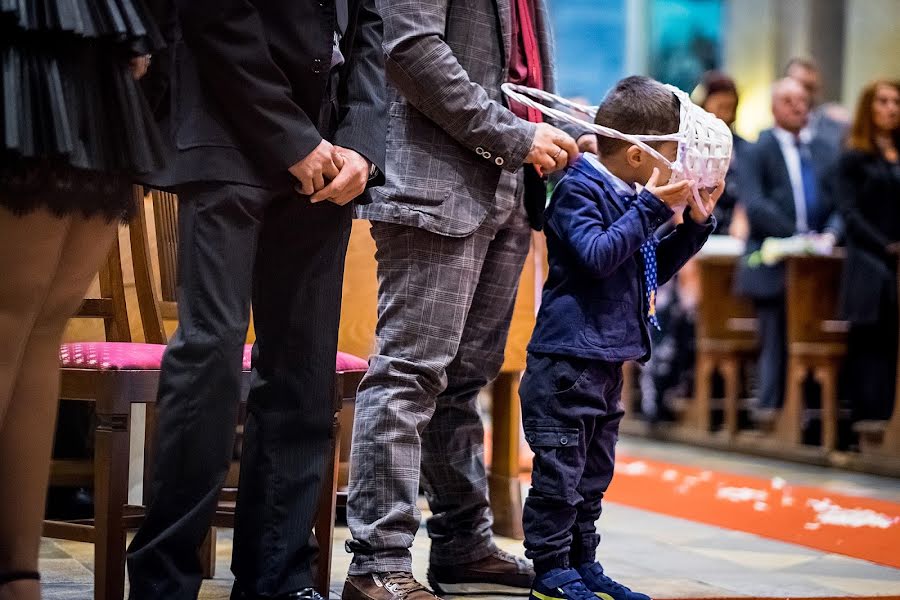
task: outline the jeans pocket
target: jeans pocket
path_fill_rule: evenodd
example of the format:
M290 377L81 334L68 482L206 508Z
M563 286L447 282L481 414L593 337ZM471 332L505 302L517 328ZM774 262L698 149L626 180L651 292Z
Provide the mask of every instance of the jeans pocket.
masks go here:
M567 358L562 360L557 360L551 367L551 373L553 385L553 391L554 395L566 394L575 390L587 379L590 363L590 361L583 359Z

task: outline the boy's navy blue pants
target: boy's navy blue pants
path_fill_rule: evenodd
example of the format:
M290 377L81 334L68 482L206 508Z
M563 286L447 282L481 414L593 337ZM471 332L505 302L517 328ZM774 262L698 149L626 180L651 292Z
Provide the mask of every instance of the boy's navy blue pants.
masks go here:
M599 539L595 524L600 515L602 498L612 480L619 423L624 413L621 405L622 364L570 357L528 354L526 371L520 386L520 394L525 436L534 453L532 484L524 509L524 521L526 556L534 561L536 572L540 574L556 567L574 567L594 560Z

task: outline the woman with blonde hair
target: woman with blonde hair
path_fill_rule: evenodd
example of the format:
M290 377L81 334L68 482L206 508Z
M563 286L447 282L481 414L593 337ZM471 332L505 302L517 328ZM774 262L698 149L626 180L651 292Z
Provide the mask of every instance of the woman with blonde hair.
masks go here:
M0 600L39 600L38 555L58 396L58 349L66 322L77 309L120 224L133 208L131 185L133 175L159 168L163 149L136 80L149 66L148 52L162 43L140 0L80 0L8 0L0 3L0 262Z
M839 162L837 176L838 196L846 226L847 246L847 262L844 272L842 303L844 316L849 322L847 373L854 420L884 420L891 417L896 383L898 329L897 265L900 258L900 127L900 81L880 80L867 85L861 93L845 150Z

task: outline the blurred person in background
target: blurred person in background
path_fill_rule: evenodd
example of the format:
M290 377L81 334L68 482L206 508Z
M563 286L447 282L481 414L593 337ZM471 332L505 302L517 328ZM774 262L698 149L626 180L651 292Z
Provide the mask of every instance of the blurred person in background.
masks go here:
M789 60L783 72L783 76L792 78L800 83L808 93L810 101L810 112L808 122L806 126L809 132L810 139L823 144L832 149L835 155L839 154L847 134L849 116L843 106L833 103L824 103L822 97L822 81L820 68L814 60L801 57L795 57Z
M661 330L651 330L655 354L640 371L641 413L651 422L672 420L674 415L670 407L677 398L692 398L695 360L695 331L696 309L699 298L699 274L695 262L691 259L673 279L659 288L656 301ZM753 144L733 132L734 139L731 165L726 179L727 185L714 213L717 221L716 234L746 238L747 223L746 214L738 202L737 194L741 188L738 180L739 163ZM691 94L692 101L720 119L733 129L739 98L736 84L732 78L720 71L707 71ZM666 227L673 227L682 219L679 213Z
M900 156L900 82L881 80L867 85L861 93L845 152L840 159L837 178L840 206L846 225L847 258L841 294L843 315L850 323L847 364L847 385L851 393L854 420L886 420L891 417L896 384L898 328L897 267L900 254Z
M136 81L148 69L150 52L162 44L158 32L139 1L125 0L119 5L134 19L126 23L112 20L108 2L65 3L66 24L49 17L57 3L17 0L0 3L0 53L4 58L4 76L0 81L0 247L0 505L0 600L37 600L41 597L38 558L59 392L59 347L66 323L80 305L121 224L136 207L132 194L132 178L160 167L164 150Z
M762 132L755 146L748 152L741 172L742 200L746 207L750 227L745 256L738 266L735 285L737 292L753 300L759 322L760 344L758 406L755 416L762 421L769 421L783 402L786 354L785 343L785 311L784 306L785 280L783 264L751 266L746 259L761 247L766 238L787 238L799 233L828 232L838 239L842 226L826 178L834 165L833 150L824 140L811 139L807 126L809 111L809 94L799 82L791 78L783 78L774 84L772 90L772 111L776 126Z
M718 223L716 234L729 234L738 201L737 195L741 188L739 183L740 163L752 144L737 134L733 130L736 117L739 98L736 84L730 76L718 71L707 71L691 94L691 100L723 121L732 129L733 137L733 146L732 161L726 180L726 191L717 206L716 215ZM745 216L737 216L738 219L744 220Z

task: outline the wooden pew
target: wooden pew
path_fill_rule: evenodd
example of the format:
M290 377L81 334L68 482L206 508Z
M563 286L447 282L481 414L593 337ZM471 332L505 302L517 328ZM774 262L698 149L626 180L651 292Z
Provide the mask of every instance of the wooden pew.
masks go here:
M831 256L793 256L786 259L786 303L788 364L786 376L785 403L776 422L774 436L780 443L797 446L802 443L804 417L806 410L803 391L804 383L810 373L821 388L822 450L829 452L837 447L839 411L837 381L839 369L846 353L846 322L838 320L838 296L843 265L843 255L837 252Z
M543 271L542 236L535 235L531 252L526 260L516 302L503 366L500 375L493 385L493 399L491 412L493 457L489 475L490 498L494 516L494 531L500 535L521 539L523 535L521 522L522 510L521 485L519 479L519 463L520 417L518 393L518 382L525 365L525 349L534 325L536 301L543 279L535 274ZM377 284L375 254L375 246L369 231L369 222L354 221L346 262L339 346L344 351L359 356L369 356L374 350L374 334L377 317ZM348 477L353 409L351 403L346 403L341 415L342 421L348 425L342 427L341 460L339 475L339 487L346 488Z
M681 424L691 430L705 434L711 431L713 411L721 407L724 413L724 430L730 438L738 432L739 398L741 387L741 367L744 362L754 358L757 352L757 325L752 304L746 299L735 296L731 290L739 256L720 254L701 254L695 260L698 268L700 289L696 325L696 362L694 398L681 420ZM725 385L724 404L715 404L712 398L712 377L717 372L721 374Z

